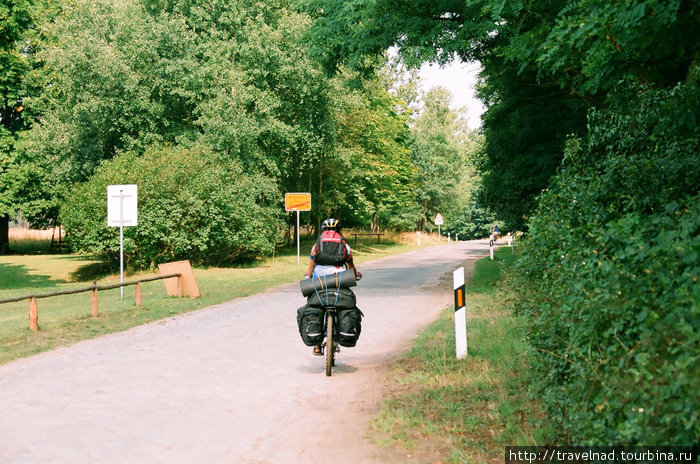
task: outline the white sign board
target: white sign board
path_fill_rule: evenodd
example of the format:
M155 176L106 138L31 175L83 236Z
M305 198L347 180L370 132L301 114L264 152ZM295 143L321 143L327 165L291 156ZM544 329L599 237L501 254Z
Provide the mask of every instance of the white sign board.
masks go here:
M444 223L442 215L439 212L436 216L434 221L435 225L443 225Z
M127 185L107 185L107 218L108 226L113 227L126 226L137 226L137 185L133 184Z

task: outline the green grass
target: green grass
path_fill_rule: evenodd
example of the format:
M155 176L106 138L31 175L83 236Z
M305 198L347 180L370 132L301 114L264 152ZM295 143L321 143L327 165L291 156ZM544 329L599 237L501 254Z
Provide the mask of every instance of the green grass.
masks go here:
M455 356L454 307L447 308L438 320L422 333L415 341L412 349L400 361L391 375L390 386L392 393L372 425L374 439L382 446L393 447L404 454L409 453L415 462L481 463L503 462L504 446L545 444L552 431L539 428L537 402L529 396L527 387L531 380L528 368L528 349L520 321L509 310L509 290L500 284L503 272L515 258L510 250L504 248L498 252L494 261L486 258L477 262L473 279L467 283L467 306L468 357L458 361Z
M0 364L19 358L102 335L123 330L152 321L176 315L263 291L279 284L300 280L308 263L308 252L313 242L303 242L301 260L297 268L296 246L281 249L275 258L265 259L236 268L193 269L202 294L201 298L167 298L162 280L142 284L143 307L136 308L134 301L134 286L124 288L124 300L120 299L119 289L100 291L98 295L99 316L91 318L91 292L37 299L40 331L34 332L28 329L28 300L0 305ZM52 292L86 286L95 278L100 285L119 282L119 274L105 274L105 266L88 256L36 254L0 256L0 299ZM360 241L352 248L356 264L360 270L363 263L377 258L407 251L416 247L383 238L381 244ZM150 273L125 276L125 280L135 280L140 276L158 275L155 271Z

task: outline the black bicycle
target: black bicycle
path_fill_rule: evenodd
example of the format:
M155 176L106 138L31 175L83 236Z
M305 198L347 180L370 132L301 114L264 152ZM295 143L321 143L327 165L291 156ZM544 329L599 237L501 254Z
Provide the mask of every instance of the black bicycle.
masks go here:
M323 311L323 326L324 340L321 345L321 349L325 357L326 372L326 376L332 376L332 369L335 365L335 355L340 351L338 323L338 308L334 303L329 302L323 302L321 296L318 300L322 302L321 308ZM338 291L342 288L349 288L357 285L357 280L352 270L347 270L340 273L309 279L301 280L301 286L302 294L307 297L315 293L326 295L328 290L333 290Z

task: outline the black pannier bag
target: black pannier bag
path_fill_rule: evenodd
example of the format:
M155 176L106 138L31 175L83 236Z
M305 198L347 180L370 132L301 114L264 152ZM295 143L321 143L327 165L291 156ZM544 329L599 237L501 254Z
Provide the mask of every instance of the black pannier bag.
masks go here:
M356 296L352 290L345 288L333 288L315 292L307 298L307 305L318 308L328 305L332 305L340 309L348 309L355 308L356 304Z
M357 307L349 309L340 309L337 311L338 329L338 341L341 346L348 347L354 347L359 339L363 314Z
M314 346L322 343L324 337L323 328L323 310L306 305L297 310L297 321L300 334L303 341L307 346Z

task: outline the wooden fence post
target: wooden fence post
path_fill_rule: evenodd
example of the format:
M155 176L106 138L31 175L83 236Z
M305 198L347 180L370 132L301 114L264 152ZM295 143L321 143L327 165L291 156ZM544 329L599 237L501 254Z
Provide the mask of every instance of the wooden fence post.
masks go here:
M97 283L94 279L91 286L93 286L92 293L91 301L92 303L92 317L95 318L98 316L98 296Z
M29 328L34 331L38 331L38 309L35 297L31 297L29 307Z
M135 285L135 304L138 308L142 306L142 293L141 284L142 283L138 282Z

